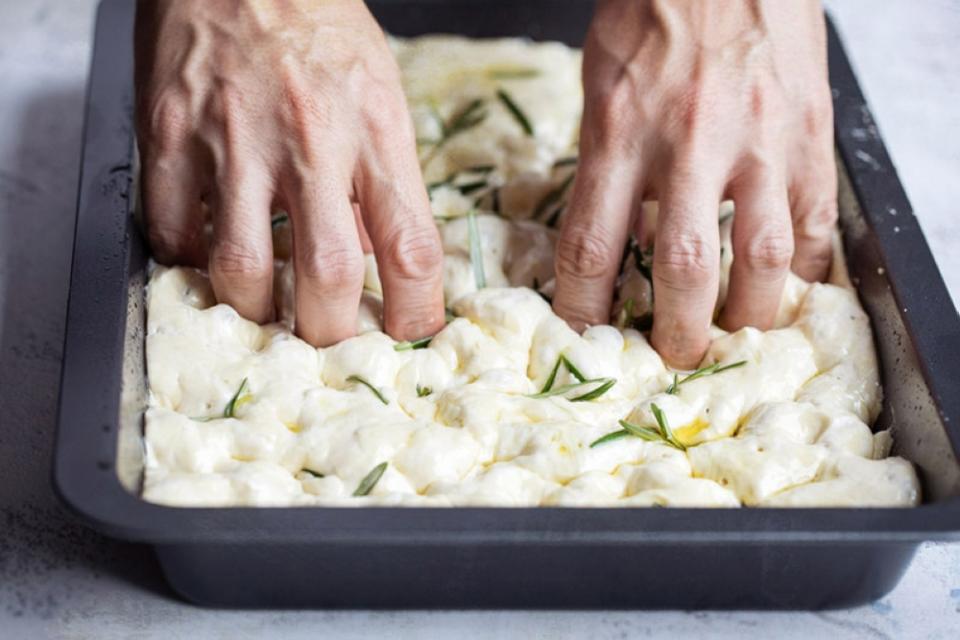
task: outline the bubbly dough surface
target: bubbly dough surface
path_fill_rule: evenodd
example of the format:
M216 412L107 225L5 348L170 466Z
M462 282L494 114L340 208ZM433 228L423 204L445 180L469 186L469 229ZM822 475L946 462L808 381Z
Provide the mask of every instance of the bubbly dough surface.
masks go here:
M554 245L575 161L581 102L579 52L557 44L511 40L479 41L433 36L391 43L400 63L417 132L420 157L444 247L444 289L451 320L424 348L404 348L381 331L381 287L370 255L357 337L317 350L291 334L293 274L289 261L289 228L281 215L275 225L277 323L260 327L215 301L206 274L193 269L155 267L149 283L147 353L151 399L146 418L144 498L177 506L386 505L453 506L905 506L919 503L919 485L911 464L889 455L889 435L870 431L883 399L870 326L838 258L830 284L809 284L790 276L774 331L716 329L703 365L738 366L671 385L691 372L671 372L643 336L652 302L646 251L635 245L626 254L611 323L577 334L550 310ZM673 439L626 436L596 441L622 429L620 422L663 435L656 408L672 428ZM731 264L729 204L720 210L725 274ZM366 496L353 495L363 483L369 487L382 463L387 465ZM647 204L644 214L655 220L656 204Z

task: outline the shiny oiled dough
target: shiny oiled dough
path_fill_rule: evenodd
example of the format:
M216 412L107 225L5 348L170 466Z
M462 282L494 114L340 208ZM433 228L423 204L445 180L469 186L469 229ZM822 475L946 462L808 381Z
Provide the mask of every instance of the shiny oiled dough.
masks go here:
M568 506L905 506L919 503L919 485L911 464L890 454L890 435L870 431L883 398L869 322L846 278L839 251L830 284L809 284L790 276L774 331L715 329L704 364L746 362L743 366L682 384L676 394L666 393L673 376L639 330L596 325L579 336L554 314L541 294L552 290L555 229L545 225L544 197L564 185L575 166L557 160L575 155L581 100L578 52L555 43L536 44L521 40L476 41L435 36L391 43L398 58L419 139L419 151L444 246L445 299L455 318L423 349L395 350L396 342L380 331L381 291L374 260L370 255L357 337L317 350L291 334L293 274L288 262L289 230L282 222L275 229L277 323L260 327L215 301L206 274L193 269L155 267L149 283L147 354L151 400L146 419L144 498L153 502L185 506L275 505ZM562 354L589 378L614 378L616 384L594 401L572 402L577 393L535 399ZM630 436L590 447L599 437L619 429L620 418L641 426L656 426L650 405L660 406L687 451ZM619 281L613 321L622 328L626 299L640 312L650 312L650 285L630 256ZM474 99L483 99L484 120L435 148L445 123ZM474 207L487 287L478 290L466 213ZM534 136L527 135L495 95L504 89L533 124ZM352 496L363 478L382 461L389 466L367 497ZM725 275L731 262L728 217L723 223ZM232 417L221 417L244 380L245 385ZM554 387L577 381L561 366ZM478 180L487 186L465 194L456 186ZM366 386L349 379L357 375L375 388L387 403ZM645 214L655 220L656 204L647 204ZM435 185L453 174L452 184Z

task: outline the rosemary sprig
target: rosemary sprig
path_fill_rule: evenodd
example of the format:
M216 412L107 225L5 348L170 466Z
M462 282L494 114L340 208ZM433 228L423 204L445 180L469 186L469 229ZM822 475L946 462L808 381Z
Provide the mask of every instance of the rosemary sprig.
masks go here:
M686 451L686 446L677 439L669 425L666 417L657 404L651 403L651 409L658 426L656 429L652 427L635 425L625 420L620 420L619 423L623 429L627 431L632 435L647 441L662 443L682 451Z
M495 164L485 164L483 165L475 165L467 167L461 171L464 173L488 173L493 172L497 168Z
M484 108L485 106L485 100L478 98L473 100L463 109L456 113L446 122L441 122L442 128L442 138L437 144L438 147L443 145L451 138L478 125L485 120L487 113Z
M239 387L233 396L226 405L223 414L223 418L232 418L236 417L236 409L241 405L248 401L249 401L250 395L243 395L248 385L248 379L245 377L242 381Z
M651 410L659 427L661 432L666 440L681 450L685 450L685 446L677 440L664 413L656 403L651 403Z
M487 75L490 79L500 80L525 79L539 76L542 70L532 67L517 67L515 68L508 68L492 69L488 70Z
M418 384L416 387L417 397L421 397L420 398L431 395L433 392L432 388L428 386L422 386Z
M347 377L347 381L361 384L366 387L385 405L389 404L388 400L384 396L381 391L361 376L355 374Z
M418 140L418 144L432 144L432 149L421 159L421 163L424 167L433 160L439 150L451 139L457 135L473 128L482 123L487 118L487 112L485 108L486 103L485 99L477 98L468 103L463 109L453 114L449 120L444 121L434 107L432 109L433 115L441 127L441 137L436 140Z
M271 218L271 228L276 228L288 222L290 217L285 213L281 213Z
M454 185L462 195L468 195L474 192L489 186L489 183L485 180L480 180L458 185Z
M324 474L314 471L308 468L302 468L301 471L310 475L316 478L324 478L325 476Z
M387 468L388 462L382 462L373 468L361 481L352 495L355 497L367 496L372 490L378 482Z
M723 365L717 363L698 369L682 378L679 378L675 372L673 381L664 392L671 395L677 394L679 390L679 386L687 382L726 371L743 366L747 364L747 360L743 360L727 365Z
M486 287L486 278L484 269L483 258L482 242L476 218L476 211L472 209L467 214L468 223L469 245L470 259L474 274L476 286L478 290Z
M631 432L625 429L621 429L607 434L590 443L589 448L593 448L601 444L623 438L631 435Z
M575 173L571 173L557 186L549 191L543 196L534 209L532 218L538 219L553 205L559 202L563 195L574 179Z
M590 385L599 384L589 391L568 399L572 402L589 401L598 398L608 391L616 382L616 378L603 377L597 378L589 379L553 388L547 391L542 391L536 394L526 396L535 399L541 399L560 395L564 395L574 390Z
M562 353L558 358L540 393L545 393L551 390L555 381L561 365L566 367L567 370L577 379L579 383L585 383L587 379L573 363Z
M598 378L593 381L603 381L600 385L594 389L583 394L570 399L571 402L591 401L603 395L616 384L616 379L612 378Z
M497 89L497 97L527 135L531 137L535 136L533 127L529 119L509 94L504 89Z
M569 156L567 157L563 157L555 160L552 166L556 168L571 166L575 166L578 162L578 156Z
M411 341L404 341L396 343L393 348L398 352L409 350L413 350L426 348L432 340L434 336L429 336L423 338Z

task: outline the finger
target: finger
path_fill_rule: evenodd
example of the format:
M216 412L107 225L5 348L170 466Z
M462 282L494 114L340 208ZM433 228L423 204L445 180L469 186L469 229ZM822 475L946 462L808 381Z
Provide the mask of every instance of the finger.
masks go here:
M384 292L384 323L386 332L397 340L410 340L432 335L442 328L445 318L442 283L443 253L439 234L433 219L428 198L423 183L412 142L408 147L397 144L395 151L362 158L359 173L358 189L364 225L372 243Z
M289 209L293 226L293 242L296 289L295 295L296 331L301 338L316 346L328 346L355 335L358 310L364 279L364 261L353 210L349 197L349 183L344 179L329 177L303 181L292 194L287 194L284 199Z
M158 262L203 267L207 265L204 229L204 218L201 201L200 173L186 154L156 156L145 151L142 155L141 193L148 238L153 255Z
M571 195L568 213L562 227L555 258L556 288L553 305L556 313L568 321L579 332L588 326L608 323L614 288L625 243L628 236L635 196L642 192L637 186L641 180L637 170L638 160L624 161L605 151L590 152L584 148Z
M213 201L213 242L210 252L209 270L211 282L218 301L234 307L241 316L261 324L270 321L273 315L272 278L273 260L270 215L273 196L271 183L265 175L244 173L220 177Z
M722 188L719 180L707 178L691 169L676 167L668 173L667 185L662 191L654 248L653 277L655 299L652 344L666 361L673 366L688 369L696 367L709 345L709 330L718 293L720 256L717 214Z
M820 281L826 278L832 261L832 235L836 225L838 214L836 195L837 191L837 181L833 157L831 156L825 167L812 171L806 172L792 185L791 192L795 249L792 262L792 270L801 277L810 282Z
M793 237L786 186L782 177L764 168L744 174L729 190L736 206L732 232L733 260L730 275L730 284L720 324L731 332L749 325L765 331L773 327L793 253Z

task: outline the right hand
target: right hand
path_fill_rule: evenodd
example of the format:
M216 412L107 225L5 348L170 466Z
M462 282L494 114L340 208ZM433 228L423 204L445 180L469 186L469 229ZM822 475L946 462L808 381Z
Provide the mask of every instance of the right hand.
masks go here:
M244 0L153 0L138 3L136 33L137 130L142 170L142 194L150 242L158 261L208 267L216 299L232 306L242 315L261 324L273 318L271 212L276 206L288 211L293 227L297 334L314 345L325 346L354 335L364 276L362 239L368 232L383 281L385 328L396 340L430 336L443 326L442 251L415 152L415 136L402 91L399 72L381 30L361 0L295 0L279 3ZM205 246L203 202L212 212L213 238L210 247Z
M766 330L772 328L789 269L810 280L823 279L831 263L831 236L837 215L831 96L827 78L825 25L820 0L726 0L722 2L679 0L603 0L599 3L584 49L585 106L580 135L580 164L557 252L555 309L576 328L607 322L624 244L631 231L642 239L638 213L643 199L660 200L653 264L654 313L651 343L669 364L684 369L695 368L709 345L709 332L718 294L720 251L717 215L721 199L732 198L737 206L732 233L734 260L720 325L731 331L748 325Z

